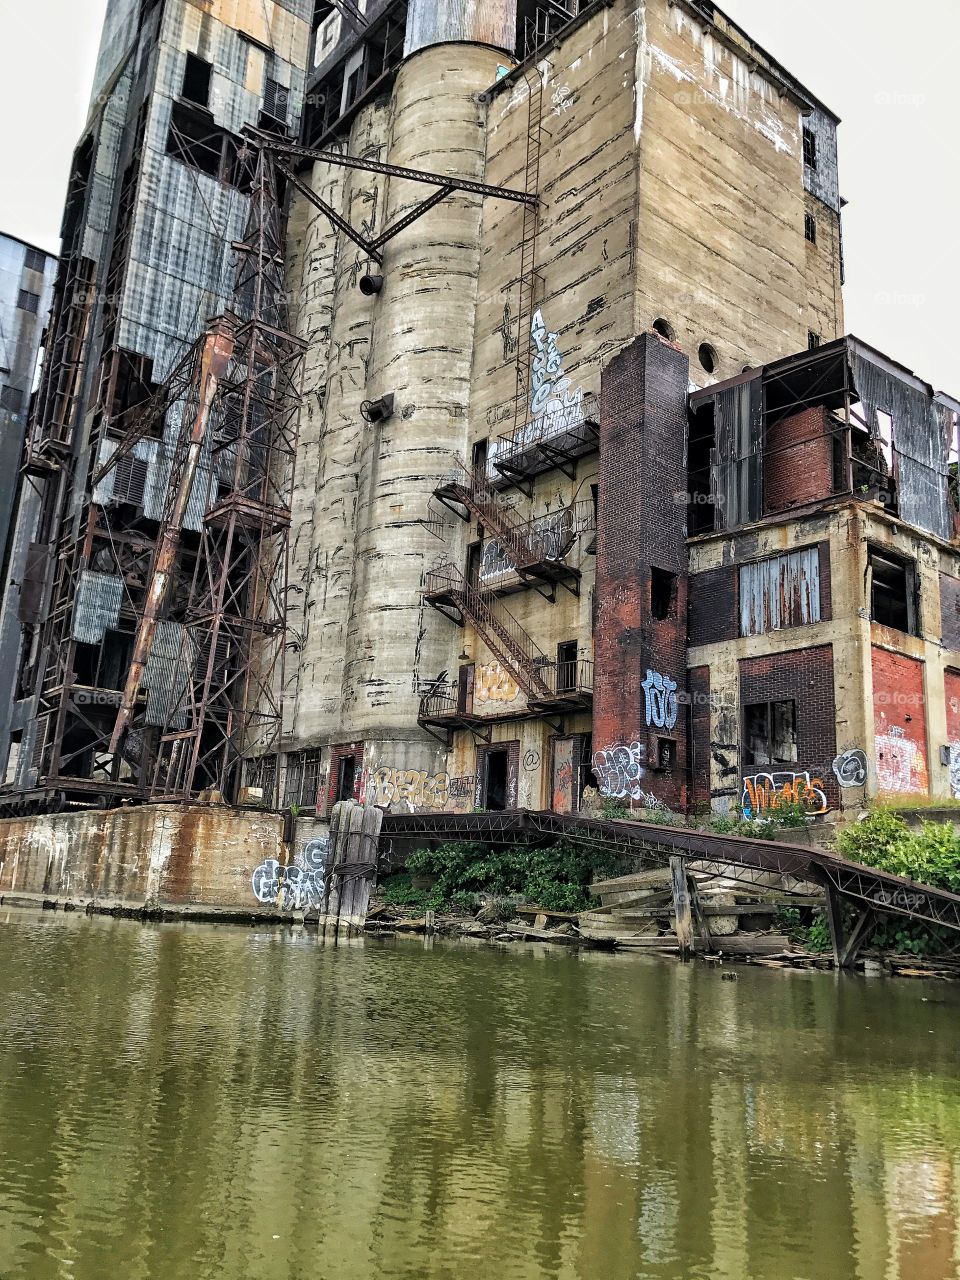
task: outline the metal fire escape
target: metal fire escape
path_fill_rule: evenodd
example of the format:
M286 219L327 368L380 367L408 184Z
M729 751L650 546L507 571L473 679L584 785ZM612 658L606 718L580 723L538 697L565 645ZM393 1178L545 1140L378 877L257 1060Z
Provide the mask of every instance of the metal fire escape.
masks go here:
M580 571L566 564L562 556L574 540L572 524L560 536L534 522L520 520L516 512L491 485L481 471L471 468L460 458L453 473L435 492L436 498L466 522L474 515L494 537L521 580L533 586L552 601L554 584L560 584L579 596Z

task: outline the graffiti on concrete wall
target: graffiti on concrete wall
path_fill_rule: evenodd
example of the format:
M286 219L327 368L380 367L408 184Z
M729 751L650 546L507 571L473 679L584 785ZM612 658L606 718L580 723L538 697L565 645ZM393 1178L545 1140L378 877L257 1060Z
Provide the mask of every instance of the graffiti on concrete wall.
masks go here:
M832 762L832 768L840 786L844 788L853 788L865 786L867 779L867 759L865 753L859 749L849 749L838 755Z
M553 756L553 770L551 807L556 813L569 814L576 808L574 791L575 773L575 743L573 738L559 738L554 741Z
M473 800L475 788L475 776L462 775L449 778L449 798L454 801Z
M876 736L877 773L878 788L882 791L892 793L928 793L928 774L924 752L919 744L906 737L904 729L900 726L891 725L887 732Z
M450 779L446 772L430 775L425 771L397 769L384 765L373 774L370 785L371 793L371 803L380 808L390 808L395 805L407 805L413 809L444 810L449 800Z
M596 751L593 760L593 772L597 779L600 791L605 795L615 798L641 799L644 793L642 783L645 771L646 751L642 744L635 742L629 745L620 744Z
M257 901L265 905L273 905L286 910L303 910L323 902L324 884L329 845L327 838L319 837L308 842L303 851L292 864L285 866L275 859L268 859L255 869L252 879L252 890Z
M672 730L676 724L678 716L677 682L648 668L646 678L642 684L646 698L645 711L647 725L658 729Z
M512 703L521 696L521 690L514 678L499 662L494 661L476 668L474 678L474 705L482 703Z
M807 771L771 771L744 776L741 803L744 817L758 819L778 809L800 805L809 816L825 814L829 808L822 778Z
M951 793L954 798L960 799L960 742L955 741L950 744L949 751L949 772Z

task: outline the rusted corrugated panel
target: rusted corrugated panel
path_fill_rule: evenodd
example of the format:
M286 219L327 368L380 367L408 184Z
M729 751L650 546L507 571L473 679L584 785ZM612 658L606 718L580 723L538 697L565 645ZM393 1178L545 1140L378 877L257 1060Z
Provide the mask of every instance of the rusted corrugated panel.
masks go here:
M440 6L435 0L411 0L409 8L405 52L407 56L423 47L451 41L476 41L512 51L516 42L517 5L514 0L448 0Z
M883 357L851 340L849 344L850 363L855 386L873 437L879 436L878 411L889 414L893 421L894 477L896 482L899 515L904 521L944 539L950 539L952 528L947 485L947 447L942 420L929 387L908 373L883 362Z
M81 573L74 608L71 638L82 643L97 644L102 641L106 630L118 627L124 588L123 580L116 575L85 571Z
M757 635L784 628L811 624L821 620L820 567L818 547L814 547L742 566L740 572L740 634L744 636Z
M762 514L763 483L761 437L761 381L758 377L722 390L715 399L715 447L711 486L715 507L717 529L728 529L760 518Z

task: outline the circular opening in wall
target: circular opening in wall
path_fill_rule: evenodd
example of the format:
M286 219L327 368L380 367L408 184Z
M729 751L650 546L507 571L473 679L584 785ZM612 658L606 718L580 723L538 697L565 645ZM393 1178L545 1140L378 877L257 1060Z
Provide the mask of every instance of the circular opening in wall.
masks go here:
M698 356L701 367L708 373L711 374L715 371L718 359L716 349L708 343L704 342L699 347L698 352Z
M655 320L652 326L653 330L665 339L672 342L675 338L675 331L672 325L664 318L660 317Z

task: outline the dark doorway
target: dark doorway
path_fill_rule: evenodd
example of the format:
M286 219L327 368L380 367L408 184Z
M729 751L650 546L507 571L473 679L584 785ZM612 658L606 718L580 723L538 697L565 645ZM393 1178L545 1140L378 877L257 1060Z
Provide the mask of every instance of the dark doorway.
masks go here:
M578 661L578 641L573 641L559 643L557 650L557 672L556 691L559 693L572 691L577 689Z
M340 757L338 764L337 786L335 798L337 802L353 799L354 793L356 770L356 759L352 756Z
M484 439L473 444L472 453L472 469L474 474L482 477L486 476L488 452L488 441Z
M482 545L479 541L469 545L467 549L466 566L466 579L470 586L478 587L482 558Z
M485 809L492 811L504 811L507 807L508 776L509 768L509 750L490 750L486 755L486 788Z

